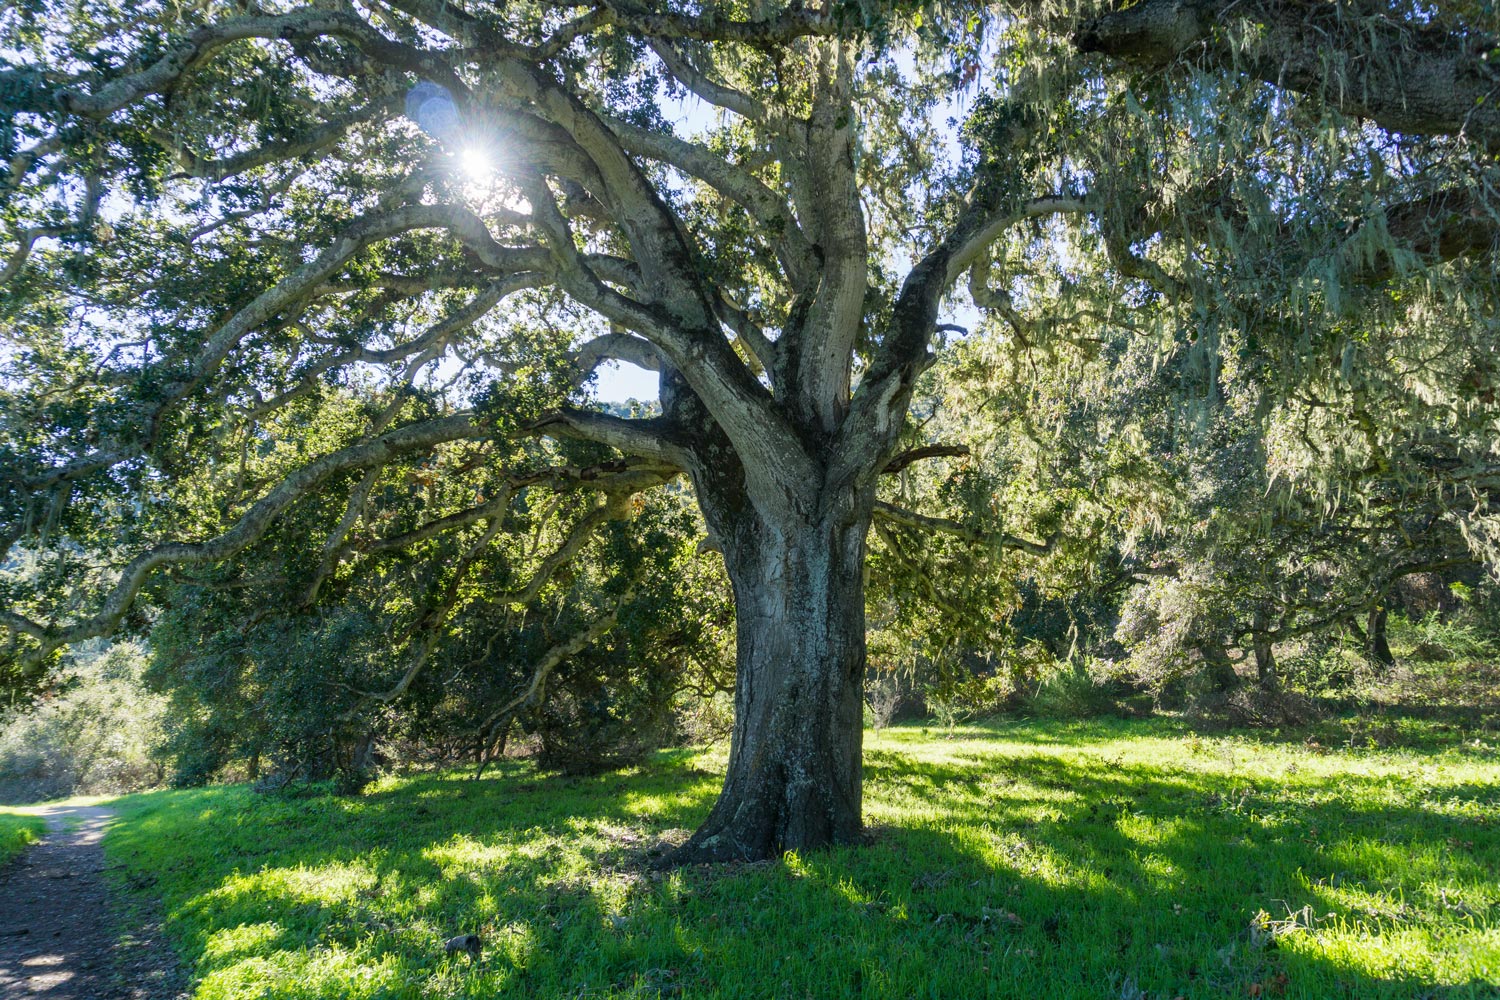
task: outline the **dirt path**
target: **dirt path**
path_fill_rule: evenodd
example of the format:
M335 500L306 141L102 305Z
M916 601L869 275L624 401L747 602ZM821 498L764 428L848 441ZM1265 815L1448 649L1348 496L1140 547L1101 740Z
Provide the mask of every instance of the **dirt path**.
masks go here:
M122 937L119 931L121 914L103 877L104 859L100 842L113 813L103 806L58 806L44 810L50 828L46 838L0 872L0 996L8 1000L171 1000L182 995L171 952L156 940L153 927L137 928Z

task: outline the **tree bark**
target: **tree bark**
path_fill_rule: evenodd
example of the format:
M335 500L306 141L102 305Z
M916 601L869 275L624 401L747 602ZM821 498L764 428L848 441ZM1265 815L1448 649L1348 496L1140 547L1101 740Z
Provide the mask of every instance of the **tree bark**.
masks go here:
M1264 633L1255 633L1253 640L1253 648L1257 671L1257 681L1262 691L1276 691L1279 687L1279 677L1271 641Z
M736 712L726 781L711 814L690 840L667 860L674 864L775 858L786 852L861 841L861 764L864 672L866 663L863 568L873 489L839 503L815 502L812 516L770 517L721 490L699 483L704 512L721 545L735 595L737 618Z
M1240 72L1283 89L1314 94L1351 116L1370 119L1388 130L1425 135L1465 134L1490 151L1500 149L1500 112L1493 97L1496 84L1488 54L1496 45L1495 37L1418 18L1360 17L1341 7L1274 0L1199 0L1143 0L1121 6L1081 25L1073 40L1082 52L1098 52L1141 68L1159 68L1181 58ZM1237 31L1253 27L1244 45L1233 42Z
M1262 691L1273 692L1279 689L1279 676L1272 643L1269 633L1270 617L1268 610L1262 607L1256 609L1252 627L1252 645L1257 671L1257 681Z
M1392 667L1395 663L1395 658L1389 644L1387 634L1387 610L1383 607L1378 607L1371 610L1368 615L1366 632L1367 636L1367 648L1369 656L1374 662L1384 667Z
M1223 644L1214 640L1210 640L1199 647L1207 672L1210 688L1216 694L1227 695L1239 688L1240 678L1228 653Z

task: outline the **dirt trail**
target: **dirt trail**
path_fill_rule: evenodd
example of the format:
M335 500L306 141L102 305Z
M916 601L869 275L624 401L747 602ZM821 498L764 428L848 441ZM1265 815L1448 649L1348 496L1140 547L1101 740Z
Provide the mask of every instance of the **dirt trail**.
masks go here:
M119 931L120 909L114 905L102 873L105 864L100 841L114 812L104 806L56 806L42 811L50 826L46 838L0 872L0 996L8 1000L169 1000L182 996L171 953L156 940L151 928L136 928L123 937Z

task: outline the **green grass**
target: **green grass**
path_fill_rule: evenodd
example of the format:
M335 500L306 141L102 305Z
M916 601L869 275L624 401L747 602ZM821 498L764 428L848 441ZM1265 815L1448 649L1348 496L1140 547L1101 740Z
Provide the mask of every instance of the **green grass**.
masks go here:
M46 821L41 817L27 814L0 807L0 867L4 865L17 856L30 844L40 839L46 830Z
M874 844L757 864L653 874L640 863L652 843L703 818L716 792L724 752L663 754L640 770L586 780L541 776L517 763L477 784L458 774L387 780L360 798L258 796L241 787L156 793L124 798L105 848L132 887L164 900L168 932L197 980L197 998L651 997L1136 998L1281 996L1291 998L1500 997L1500 751L1463 735L1388 726L1387 737L1405 748L1373 749L1338 725L1316 734L1317 746L1245 735L1198 737L1171 723L1005 723L959 728L952 739L914 727L866 735L866 814ZM441 941L471 931L488 942L481 963L443 956Z

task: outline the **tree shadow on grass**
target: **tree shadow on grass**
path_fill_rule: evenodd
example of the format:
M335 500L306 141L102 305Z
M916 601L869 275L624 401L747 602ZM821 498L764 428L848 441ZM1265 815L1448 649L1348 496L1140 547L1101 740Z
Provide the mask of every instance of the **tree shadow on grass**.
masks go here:
M170 932L188 964L226 996L322 996L350 962L380 969L381 995L425 995L401 990L400 983L451 980L466 989L535 996L527 970L540 970L544 990L569 979L567 955L574 952L610 953L590 966L593 988L629 988L635 963L618 961L619 947L600 949L599 932L621 930L596 887L603 873L626 865L634 881L644 881L645 835L697 821L716 792L718 779L667 758L634 774L571 779L536 776L530 769L514 765L479 783L458 775L431 776L355 798L259 796L240 788L139 796L126 807L129 821L110 845L113 858L140 872L136 887L167 897ZM478 932L490 943L480 964L443 954L446 936ZM633 890L611 875L615 898L628 899Z
M1441 969L1416 952L1471 949L1500 957L1493 935L1500 920L1500 892L1494 885L1500 847L1493 825L1478 827L1460 805L1493 811L1500 794L1492 783L1445 785L1441 803L1395 807L1375 804L1390 787L1384 778L1350 775L1339 778L1335 794L1315 780L1290 783L1175 772L1100 759L1084 764L1052 754L1031 754L986 764L982 754L960 763L878 760L866 769L874 784L892 783L920 798L945 802L938 824L892 831L886 844L916 860L953 870L927 905L933 912L985 913L984 895L1014 900L1026 955L1061 971L1045 996L1102 995L1129 982L1153 996L1244 995L1254 987L1269 996L1500 996L1500 966L1480 958L1480 973ZM1406 948L1411 953L1373 962L1371 952ZM1269 919L1251 926L1262 910ZM900 892L889 883L877 891Z
M1486 706L1464 705L1449 707L1422 704L1370 706L1364 703L1324 700L1318 702L1328 716L1312 723L1272 727L1235 725L1223 719L1190 717L1186 715L1158 715L1143 719L1105 717L1073 720L1001 716L956 727L950 735L941 726L904 724L882 731L888 740L920 745L952 739L1013 741L1032 746L1090 747L1111 739L1226 739L1251 745L1294 747L1316 743L1327 749L1370 749L1419 751L1462 750L1475 736L1492 740L1500 729L1500 716Z
M1280 782L1128 764L1092 754L975 752L966 746L938 763L888 748L870 752L865 775L875 844L761 864L651 874L642 863L655 836L700 821L717 791L717 776L689 770L691 757L667 757L635 773L583 779L544 778L517 764L483 783L436 775L353 799L274 800L233 788L141 800L114 850L129 864L156 870L184 956L228 996L405 996L1224 997L1491 997L1500 995L1500 963L1461 954L1494 947L1498 918L1496 828L1465 819L1464 804L1495 805L1496 789L1483 783L1451 784L1415 804L1381 805L1388 783L1366 776ZM441 954L442 937L470 931L486 937L486 955L478 965Z

